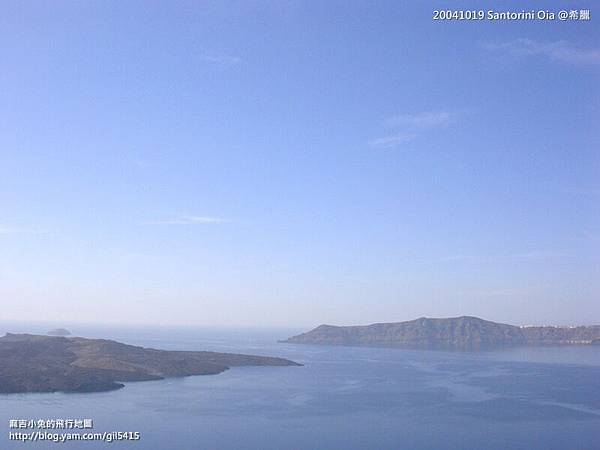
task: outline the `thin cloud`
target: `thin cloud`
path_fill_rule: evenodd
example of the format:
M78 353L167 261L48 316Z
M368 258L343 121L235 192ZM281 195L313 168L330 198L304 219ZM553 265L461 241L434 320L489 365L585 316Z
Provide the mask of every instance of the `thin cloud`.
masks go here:
M179 216L172 219L153 221L146 222L147 225L199 225L216 224L229 222L226 219L218 217L210 216Z
M420 136L427 131L446 127L456 122L460 115L460 112L450 111L430 111L421 113L397 115L387 118L383 124L389 128L396 128L398 133L374 139L368 142L371 147L388 149L397 147L413 140Z
M404 114L388 118L385 122L387 126L394 127L400 126L421 129L446 126L450 124L456 120L458 114L456 112L440 111L438 112L425 112L417 114Z
M579 48L566 41L542 42L521 38L512 41L501 43L483 43L483 48L487 50L502 52L518 57L535 56L544 56L552 60L564 63L579 65L600 65L600 49L589 49Z
M413 140L417 135L408 133L400 133L395 135L374 139L371 141L369 143L371 147L382 148L393 148L405 143Z

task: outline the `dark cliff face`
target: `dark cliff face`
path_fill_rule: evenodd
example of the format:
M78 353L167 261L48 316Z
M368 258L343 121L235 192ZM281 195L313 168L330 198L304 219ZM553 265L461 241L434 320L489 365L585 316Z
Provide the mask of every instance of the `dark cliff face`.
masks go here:
M29 392L87 392L117 389L124 386L118 382L154 380L170 377L180 376L218 374L234 366L287 366L299 364L280 358L211 352L175 351L165 351L132 346L108 340L8 334L0 339L0 393Z
M290 338L284 342L311 344L360 346L385 346L430 349L483 349L522 345L540 345L590 343L592 340L600 338L600 327L579 327L573 328L551 327L520 327L483 320L475 317L464 316L455 318L439 319L422 318L411 321L395 323L382 323L365 326L348 326L342 327L327 325L322 325L309 332Z

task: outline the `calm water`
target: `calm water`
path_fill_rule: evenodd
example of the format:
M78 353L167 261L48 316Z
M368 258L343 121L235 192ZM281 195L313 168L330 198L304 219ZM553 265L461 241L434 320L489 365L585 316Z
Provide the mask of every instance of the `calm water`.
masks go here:
M73 326L74 334L92 337L108 337L129 343L168 349L205 349L282 356L303 363L305 367L263 368L236 368L219 375L127 384L125 388L114 392L91 394L21 394L0 396L1 449L38 448L105 449L323 449L600 449L600 347L535 348L483 353L430 352L386 349L319 347L278 344L274 342L300 330L137 330L79 329ZM21 443L8 441L9 418L94 418L94 431L140 431L142 440L135 442L94 443ZM21 331L15 324L0 331Z

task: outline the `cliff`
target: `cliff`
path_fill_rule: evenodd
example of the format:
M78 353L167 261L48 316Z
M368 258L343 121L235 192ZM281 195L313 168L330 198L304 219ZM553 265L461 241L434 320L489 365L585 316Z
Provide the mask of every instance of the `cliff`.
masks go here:
M411 321L392 323L380 323L364 326L342 326L322 325L308 332L290 338L282 342L304 344L359 346L381 346L432 349L482 349L523 345L545 345L590 344L595 340L600 339L600 326L580 327L521 327L488 321L475 317L464 316L455 318L421 318Z

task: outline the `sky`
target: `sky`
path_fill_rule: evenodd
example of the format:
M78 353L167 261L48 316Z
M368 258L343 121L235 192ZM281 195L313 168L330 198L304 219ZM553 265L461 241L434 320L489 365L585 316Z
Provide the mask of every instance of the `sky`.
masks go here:
M255 1L7 1L0 3L0 319L119 324L253 326L315 326L322 323L343 325L465 315L518 324L600 324L600 6L587 2L544 2L548 11L590 9L591 21L433 21L434 8L534 10L540 2Z

